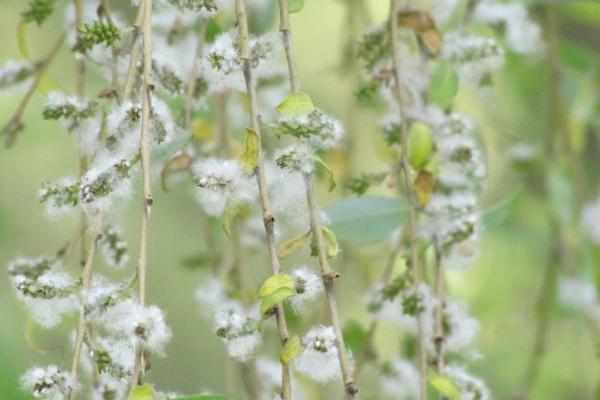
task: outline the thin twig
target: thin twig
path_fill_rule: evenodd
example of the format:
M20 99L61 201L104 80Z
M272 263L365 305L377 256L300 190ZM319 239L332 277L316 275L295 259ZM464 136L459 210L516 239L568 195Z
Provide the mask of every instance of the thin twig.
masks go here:
M410 243L410 264L413 274L415 288L417 288L421 281L421 273L418 254L417 231L417 216L418 209L412 191L412 187L410 175L410 165L407 152L409 127L408 120L405 115L401 115L402 127L401 148L401 164L403 185L406 197L410 206L409 220L407 228L408 239ZM389 31L392 54L394 81L393 92L401 113L404 113L409 104L402 89L402 79L400 71L401 59L398 38L396 15L398 11L397 0L390 0ZM417 314L417 321L418 349L418 364L420 375L420 399L423 400L427 399L427 353L423 331L423 318L421 314Z
M123 96L123 103L127 103L131 98L137 77L137 65L139 60L140 52L139 37L145 13L145 0L141 0L135 20L132 40L131 53Z
M0 134L6 134L5 143L5 147L8 148L12 147L16 141L18 134L23 129L22 116L34 93L38 87L49 64L53 61L64 42L66 37L66 32L63 32L45 57L40 61L35 64L35 78L21 100L12 116L3 127Z
M184 128L189 129L190 127L194 101L194 94L197 86L198 68L198 61L202 55L205 41L204 39L204 35L206 27L206 19L200 16L198 23L197 43L195 53L194 60L188 81L188 88L186 96L184 111Z
M445 270L442 258L442 252L439 244L436 238L436 243L434 244L435 262L435 272L436 276L435 281L435 290L437 302L435 309L434 332L435 358L436 366L438 373L442 374L445 367L445 362L443 348L445 334L443 320L443 313L446 301L445 274Z
M317 250L321 274L325 290L332 326L335 333L339 359L345 391L348 399L354 399L359 390L354 379L352 367L343 336L337 303L334 291L334 282L339 277L338 273L331 270L327 254L327 245L323 236L320 209L316 199L314 179L312 173L303 173L310 217L310 223ZM289 15L289 5L287 0L279 0L280 22L280 31L282 35L283 45L286 54L291 92L297 92L301 90L294 54Z
M245 0L236 0L235 5L238 28L240 53L243 63L242 67L249 99L251 126L258 136L259 140L259 160L255 170L261 204L263 218L266 234L268 251L273 274L281 274L281 268L277 254L277 249L274 234L274 219L271 208L264 168L262 149L262 141L255 79L251 65L248 24ZM281 346L285 345L288 339L288 331L283 304L279 302L276 306L276 318ZM289 366L282 362L282 400L291 400L291 383Z
M76 336L74 349L70 372L72 380L77 381L78 369L79 369L82 347L86 333L87 325L83 313L83 307L81 307L80 314ZM97 247L97 241L102 237L97 232L89 236L87 258L81 275L82 283L83 290L89 289L92 277L92 269ZM75 391L71 390L67 399L71 400L75 399Z
M151 32L152 0L144 0L139 7L144 9L142 26L143 44L143 82L142 89L143 105L140 138L140 150L143 184L143 207L137 271L138 281L138 301L140 306L144 306L146 302L147 247L148 241L148 228L153 198L151 188L149 139L150 129L151 108L152 74L152 51ZM142 367L142 349L137 347L134 370L132 377L132 387L142 383L145 371Z

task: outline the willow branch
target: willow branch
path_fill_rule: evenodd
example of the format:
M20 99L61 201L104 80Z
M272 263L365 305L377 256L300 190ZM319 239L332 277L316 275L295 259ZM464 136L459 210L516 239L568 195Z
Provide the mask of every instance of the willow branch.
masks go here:
M443 313L446 301L445 274L445 270L442 258L442 252L437 239L434 246L435 260L435 291L437 300L434 315L434 330L435 360L438 373L443 373L445 365L445 361L443 352L443 348L445 335L443 320Z
M409 125L406 115L401 115L402 132L401 143L401 165L403 185L406 197L410 206L409 219L407 229L407 233L410 244L410 265L413 273L415 288L417 288L421 281L421 274L418 255L417 232L417 216L418 209L412 191L412 187L410 175L410 165L408 157L408 143ZM408 107L408 102L402 90L402 79L400 71L401 59L398 38L398 33L396 17L398 12L398 8L396 0L390 0L389 31L392 54L394 80L393 93L402 114L404 114ZM427 382L426 378L427 368L427 352L425 344L425 339L423 331L423 318L421 314L417 314L417 321L418 349L418 365L420 373L420 399L423 400L427 399Z
M82 348L87 329L87 324L84 317L82 304L81 307L74 348L70 373L73 381L77 381L78 372L79 368ZM83 289L86 290L90 288L92 276L92 269L97 247L97 241L101 238L101 234L95 233L89 237L87 257L81 276ZM71 390L68 395L68 399L71 400L75 399L75 391Z
M197 45L196 46L194 60L188 81L188 86L185 103L184 112L184 128L189 129L191 124L192 110L193 110L194 94L197 85L198 69L198 59L202 56L204 45L204 35L206 27L206 19L200 16L198 23Z
M5 143L5 147L8 148L12 147L16 141L19 131L23 129L22 116L34 93L39 86L43 76L51 62L53 61L64 42L66 37L66 32L63 32L45 57L35 64L35 78L25 93L12 116L3 127L0 134L6 134Z
M379 318L373 317L368 328L362 351L357 358L355 369L355 379L358 379L363 368L372 351L372 347L375 335L379 325ZM392 249L388 256L384 270L380 279L380 283L385 286L390 282L394 266L401 251L401 241L399 241Z
M312 173L303 173L310 216L310 223L317 250L321 274L325 290L332 325L336 338L339 360L346 394L348 399L354 399L359 390L354 379L352 367L344 341L334 288L334 282L339 277L338 273L331 270L327 255L327 245L323 236L320 209L316 199L314 179ZM280 22L280 30L287 61L291 91L296 92L301 91L293 49L293 45L289 17L289 6L287 0L279 0Z
M140 50L139 37L141 33L141 26L142 26L145 14L145 0L141 0L134 23L131 53L123 96L123 101L124 103L128 102L131 98L137 77L136 72L140 54Z
M251 127L257 133L259 140L259 161L255 169L263 218L267 240L267 246L273 274L281 274L281 268L278 257L274 233L274 217L272 213L265 174L262 150L262 140L259 117L259 112L256 91L256 82L251 65L251 59L248 24L245 0L236 0L235 5L238 28L240 53L243 63L243 71L249 100ZM279 302L276 306L276 318L281 345L283 346L288 340L288 331L283 304ZM282 400L291 400L291 384L289 366L282 362Z
M152 51L151 32L152 0L144 0L139 7L144 9L143 16L142 30L143 40L143 82L142 86L143 106L140 139L140 151L143 182L143 207L137 271L139 289L138 296L138 301L140 306L144 306L146 302L147 247L148 235L148 229L153 198L151 188L150 161L150 153L149 144L151 109L152 73ZM138 347L136 354L134 370L132 377L132 387L143 381L142 360L142 350Z

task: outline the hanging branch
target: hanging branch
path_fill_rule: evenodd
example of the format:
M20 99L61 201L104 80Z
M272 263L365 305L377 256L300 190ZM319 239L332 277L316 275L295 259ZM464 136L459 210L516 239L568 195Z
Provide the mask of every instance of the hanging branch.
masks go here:
M334 281L339 277L338 273L332 270L328 262L327 245L323 236L320 212L316 197L313 173L302 172L306 188L307 201L310 215L310 224L316 247L323 282L330 314L331 322L335 333L340 365L347 398L353 400L359 390L354 379L352 367L343 337L340 319L334 289ZM280 18L280 30L287 61L291 91L292 93L301 91L293 49L293 45L290 27L289 14L289 6L287 0L279 0Z
M73 381L77 381L78 372L79 368L82 348L88 329L84 316L83 305L81 305L79 320L76 335L75 343L70 372ZM84 291L90 288L92 277L92 270L97 248L97 242L101 239L102 235L98 233L95 233L90 236L87 248L87 259L86 259L82 274L82 286ZM75 399L75 390L71 390L67 399L71 400Z
M242 65L249 101L251 126L258 138L258 162L254 170L257 180L264 224L266 233L268 250L273 274L280 274L281 271L274 234L274 218L272 213L264 169L259 112L256 91L256 84L251 65L251 54L249 42L249 34L245 0L236 0L235 4L236 18L238 25L240 55L243 61ZM289 336L283 304L279 302L275 308L280 341L282 346L287 342ZM286 363L281 362L282 372L282 400L291 400L291 381L289 367Z
M406 113L408 106L405 96L402 89L402 79L400 71L401 59L399 46L396 16L398 13L398 6L396 0L390 0L390 11L388 25L392 55L394 83L393 88L393 94L401 112L402 135L401 136L401 162L402 178L405 195L410 206L409 219L407 229L407 238L410 244L410 266L413 273L414 283L414 287L417 288L421 281L421 272L419 262L417 236L417 216L418 209L412 191L412 186L410 176L410 164L408 156L408 146L409 124ZM427 382L426 378L427 368L427 353L424 336L422 315L418 313L417 318L418 350L418 363L420 374L420 399L423 400L427 399Z
M142 31L143 41L143 78L142 91L143 103L140 142L140 151L143 182L143 205L137 274L139 291L138 293L140 306L144 306L146 302L147 245L148 237L148 229L153 198L151 188L149 137L150 132L151 101L150 96L153 89L152 78L152 51L151 32L152 0L144 0L140 5L140 9L143 9ZM142 349L138 347L136 351L135 364L131 382L133 387L143 382L143 376L148 365L147 358L142 370Z
M184 127L189 129L191 125L194 97L194 93L196 89L198 74L198 61L202 56L205 41L204 39L204 35L206 28L206 19L200 16L198 23L197 43L195 51L194 60L188 81L188 88L186 96L184 111Z
M6 135L5 142L5 147L8 148L12 147L15 143L19 132L23 129L22 116L34 93L39 86L45 72L58 53L64 42L66 37L66 32L63 32L45 57L40 61L35 64L35 77L33 81L22 98L12 116L0 131L0 134Z

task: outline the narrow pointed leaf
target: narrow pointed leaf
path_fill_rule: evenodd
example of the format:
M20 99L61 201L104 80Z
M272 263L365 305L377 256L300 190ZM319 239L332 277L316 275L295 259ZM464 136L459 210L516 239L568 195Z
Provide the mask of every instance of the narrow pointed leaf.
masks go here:
M302 352L303 348L300 338L296 334L295 336L290 337L282 349L280 353L280 361L284 364L289 364L296 356Z
M297 293L294 290L287 287L282 287L269 295L263 298L261 303L260 310L261 315L265 314L272 308L277 304L292 296L293 296Z
M297 251L303 247L307 245L310 239L310 232L305 233L299 236L289 240L283 243L278 247L277 254L280 259L285 259L291 254Z
M245 132L244 143L244 148L242 153L240 157L240 163L244 171L249 175L255 169L258 164L259 156L259 138L257 133L253 129L246 128Z
M338 255L339 251L339 247L336 236L333 231L326 227L322 227L323 234L325 239L327 243L327 256L330 257L334 257Z
M258 297L263 298L269 296L278 290L282 288L294 289L294 283L292 279L289 275L283 274L277 274L269 277L262 285L259 290Z

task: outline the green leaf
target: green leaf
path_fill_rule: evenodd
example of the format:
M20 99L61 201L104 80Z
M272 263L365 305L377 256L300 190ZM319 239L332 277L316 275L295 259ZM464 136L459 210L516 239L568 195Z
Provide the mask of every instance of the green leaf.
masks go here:
M307 245L310 239L310 231L299 236L289 240L283 243L278 247L277 254L280 259L284 259L288 257L292 253L298 250Z
M191 142L192 136L189 134L182 134L176 136L169 142L160 146L156 146L152 148L151 153L151 158L153 162L164 162L172 158L175 154L181 150Z
M298 12L302 10L304 5L304 0L288 0L288 7L289 13L294 13Z
M339 247L336 236L333 231L332 231L328 228L323 226L322 229L323 234L325 239L327 243L327 256L330 257L334 257L338 255L339 251Z
M291 289L288 287L282 287L269 295L263 298L261 303L260 310L261 315L265 314L272 308L277 304L290 297L296 294L295 290Z
M271 276L264 281L259 290L258 295L261 299L269 296L278 290L282 288L286 288L294 290L294 283L292 279L289 275L283 274L277 274Z
M225 211L223 215L223 229L227 237L230 237L231 233L231 225L234 218L239 215L243 213L247 210L247 205L243 204L233 204L228 206Z
M401 227L408 215L409 208L403 200L396 198L373 196L365 196L358 198L344 199L328 207L325 211L331 222L329 228L335 233L338 238L358 245L375 243L387 238L391 232Z
M352 350L353 354L357 355L363 352L367 337L367 333L363 327L358 321L354 320L350 320L345 323L343 330L343 335L345 344Z
M303 349L303 347L300 339L296 334L288 339L281 351L279 356L281 363L288 365L290 361L291 361L299 354L300 354Z
M145 385L138 386L132 389L128 398L128 400L154 400L154 393L152 385L148 384L143 384Z
M20 53L25 59L30 60L30 54L26 38L28 30L28 25L25 21L21 21L17 26L17 40L18 48Z
M247 174L251 174L258 164L259 156L259 146L260 146L258 134L252 129L247 128L245 129L244 144L244 148L242 153L240 157L240 163L243 169Z
M521 190L518 188L506 197L491 207L485 210L482 214L481 220L483 229L486 230L490 230L498 228L506 222L510 216L515 206L516 202Z
M432 132L429 126L420 122L414 122L411 126L409 136L409 160L413 168L417 169L417 170L424 166L428 160L432 152L433 147Z
M309 95L303 92L295 92L287 96L280 104L276 106L276 109L279 114L286 115L298 115L310 113L315 108Z
M336 186L335 178L334 177L333 172L329 166L320 158L320 157L317 156L313 157L316 162L323 167L328 176L328 191L330 192L334 190Z
M223 395L210 394L208 395L196 395L188 396L173 398L170 400L227 400L227 397Z
M441 394L453 400L459 400L461 397L461 393L460 389L449 377L442 375L435 375L429 378L429 383Z
M440 106L441 108L446 109L450 107L458 91L459 84L459 80L458 76L451 65L448 63L442 62L437 67L432 77L428 97L430 102L434 103Z

